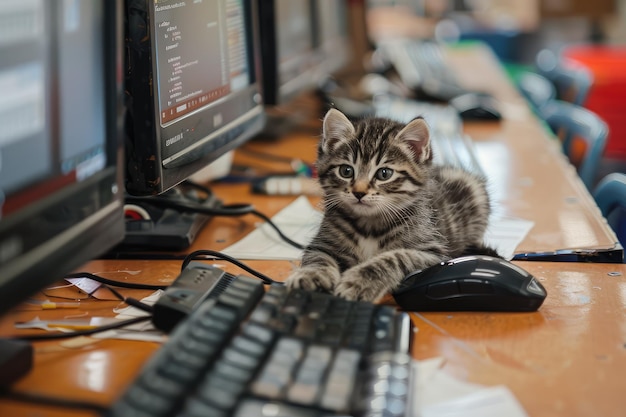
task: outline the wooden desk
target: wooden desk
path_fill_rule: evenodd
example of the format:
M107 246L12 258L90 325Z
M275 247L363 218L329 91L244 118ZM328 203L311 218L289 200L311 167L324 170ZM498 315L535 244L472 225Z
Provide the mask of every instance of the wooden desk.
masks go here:
M503 313L411 313L416 329L412 353L416 359L445 358L444 370L462 380L488 385L504 385L510 388L530 416L620 416L624 414L623 381L626 370L626 264L517 262L544 283L549 296L538 312L521 314ZM509 118L499 124L487 123L469 125L467 130L476 140L480 155L492 179L498 207L503 213L531 220L536 224L522 244L522 250L541 250L557 247L576 247L583 244L610 244L614 236L607 227L590 197L554 144L548 141L536 120L532 117L495 63L493 56L481 50L456 50L450 59L457 63L467 85L485 86L510 105ZM78 399L105 405L112 403L159 345L155 343L114 340L101 340L76 348L63 347L59 342L37 342L34 370L12 387L15 391L43 394L54 397ZM98 260L86 264L84 269L113 279L167 285L177 277L180 261ZM222 249L249 233L258 221L254 216L214 219L191 249ZM87 301L77 312L65 310L40 311L26 305L16 309L0 320L0 335L20 334L13 327L14 322L38 317L51 319L74 313L111 316L118 303L113 301ZM251 195L246 184L215 184L212 189L227 203L253 202L258 210L272 216L295 198ZM314 134L295 134L277 143L251 143L249 147L312 161L316 143ZM96 413L24 404L1 398L0 416L92 416ZM249 265L279 280L285 280L291 268L290 262L250 261ZM138 298L147 295L148 291L124 290L124 294ZM239 273L235 267L227 265L226 270Z

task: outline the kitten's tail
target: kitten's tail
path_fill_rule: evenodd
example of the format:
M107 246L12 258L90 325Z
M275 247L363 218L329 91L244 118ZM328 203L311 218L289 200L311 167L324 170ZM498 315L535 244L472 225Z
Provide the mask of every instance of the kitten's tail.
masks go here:
M468 246L467 246L459 256L476 255L483 255L495 257L502 258L502 256L498 254L496 250L483 244L473 244Z

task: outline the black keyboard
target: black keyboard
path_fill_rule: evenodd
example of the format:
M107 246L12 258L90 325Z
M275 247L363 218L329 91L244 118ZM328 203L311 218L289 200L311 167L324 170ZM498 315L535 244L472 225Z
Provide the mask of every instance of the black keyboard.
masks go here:
M163 416L206 417L254 417L273 416L277 417L370 416L405 417L409 412L412 385L411 360L409 355L410 323L408 315L390 306L345 300L331 295L297 290L289 291L282 285L274 284L265 289L260 281L243 276L229 276L229 285L220 294L203 302L175 327L168 340L143 367L140 373L105 415L109 417L159 417Z

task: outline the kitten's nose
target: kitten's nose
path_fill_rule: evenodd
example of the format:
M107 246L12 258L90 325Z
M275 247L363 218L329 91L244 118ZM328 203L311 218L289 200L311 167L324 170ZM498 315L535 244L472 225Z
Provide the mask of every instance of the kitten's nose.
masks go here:
M359 201L364 197L366 193L362 192L358 192L357 191L353 192L353 194Z

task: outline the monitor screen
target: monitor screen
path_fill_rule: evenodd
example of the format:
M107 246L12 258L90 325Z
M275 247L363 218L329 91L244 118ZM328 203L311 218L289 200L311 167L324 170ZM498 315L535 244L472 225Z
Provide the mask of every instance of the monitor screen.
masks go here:
M120 241L124 233L121 117L122 101L121 16L121 2L105 0L7 0L0 7L0 127L0 312L4 312L27 297Z
M126 127L126 189L132 195L152 195L164 193L224 154L240 145L262 129L264 122L263 101L261 96L256 29L256 9L252 0L202 0L190 1L168 0L126 0L126 21L127 56L126 67L126 96L128 108Z

